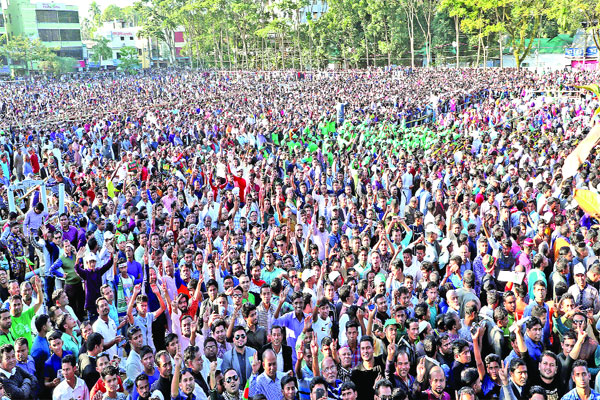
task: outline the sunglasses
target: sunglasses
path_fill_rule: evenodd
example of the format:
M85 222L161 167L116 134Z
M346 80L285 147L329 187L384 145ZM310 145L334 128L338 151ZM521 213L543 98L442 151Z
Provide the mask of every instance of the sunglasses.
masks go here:
M241 339L245 339L246 338L246 334L242 334L238 335L235 335L234 339L237 340Z
M237 382L239 378L238 377L237 375L233 375L235 376L231 376L225 379L225 381L226 383Z

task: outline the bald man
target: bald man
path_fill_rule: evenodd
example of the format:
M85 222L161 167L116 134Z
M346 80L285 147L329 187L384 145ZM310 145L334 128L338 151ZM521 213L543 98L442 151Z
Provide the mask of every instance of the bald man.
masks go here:
M444 391L446 384L446 380L444 372L441 367L435 366L430 370L429 377L429 388L426 390L418 393L417 398L419 400L433 399L446 400L450 400L450 395ZM416 380L419 380L419 372ZM416 368L419 370L421 365ZM423 370L424 368L424 362L423 364Z
M287 374L277 371L277 357L273 350L269 349L263 353L262 360L262 364L264 372L259 375L258 374L260 367L260 361L255 354L252 366L252 374L250 378L249 391L249 396L253 396L259 393L264 394L268 400L283 400L283 394L281 390L281 379ZM278 388L278 390L274 390L273 388Z

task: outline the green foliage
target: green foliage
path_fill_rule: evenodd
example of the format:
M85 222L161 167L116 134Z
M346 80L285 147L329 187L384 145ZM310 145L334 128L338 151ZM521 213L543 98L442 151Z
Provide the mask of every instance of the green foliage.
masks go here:
M128 73L135 73L141 66L140 59L138 53L138 49L132 46L124 46L119 50L120 58L120 62L118 68Z
M33 62L39 62L52 59L55 55L50 48L44 46L39 39L32 39L22 36L14 36L8 39L6 35L3 35L0 42L4 43L0 47L0 55L4 56L8 59L10 64L24 64L27 71L31 70L33 67Z
M92 48L91 59L95 62L101 62L102 60L106 60L112 58L112 49L108 46L109 40L104 37L100 37L102 38L95 39L96 43Z

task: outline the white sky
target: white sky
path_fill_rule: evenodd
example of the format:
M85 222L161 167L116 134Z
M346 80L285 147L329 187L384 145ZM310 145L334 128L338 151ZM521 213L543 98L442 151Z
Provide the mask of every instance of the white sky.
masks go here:
M79 12L81 17L87 17L90 4L94 1L92 0L56 0L57 3L60 3L76 5L79 7ZM123 7L134 4L134 0L96 0L97 3L102 11L109 5L114 4Z

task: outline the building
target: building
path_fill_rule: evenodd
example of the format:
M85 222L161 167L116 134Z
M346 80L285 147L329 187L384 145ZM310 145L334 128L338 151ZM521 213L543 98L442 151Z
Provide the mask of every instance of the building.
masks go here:
M30 0L1 0L4 28L9 37L18 36L27 37L31 39L40 39L43 44L52 49L61 57L70 57L79 60L83 60L83 44L81 40L81 29L79 21L79 14L77 6L51 2L47 3L37 3Z
M182 54L182 50L185 44L184 29L180 26L174 31L171 39L173 50L171 55L169 46L164 42L149 38L143 37L139 37L138 33L142 28L138 26L134 26L131 22L116 20L115 21L105 22L97 32L97 36L108 39L107 45L112 51L112 58L92 63L91 58L96 41L86 41L86 45L88 53L88 66L92 68L116 68L120 61L120 49L126 46L137 48L140 56L140 62L143 68L147 68L151 66L168 66L172 61L179 62L184 62L189 58Z
M572 45L573 41L573 37L565 34L561 34L553 38L539 38L533 39L533 43L528 55L522 60L521 67L533 70L560 70L570 65L570 62L565 55L565 49ZM504 67L516 67L516 61L511 48L508 47L504 49L502 61ZM529 39L526 39L526 47L529 43Z
M594 41L590 34L583 29L579 29L576 33L571 47L567 48L565 51L565 55L570 61L570 65L572 68L584 70L598 70L598 61L599 53Z

